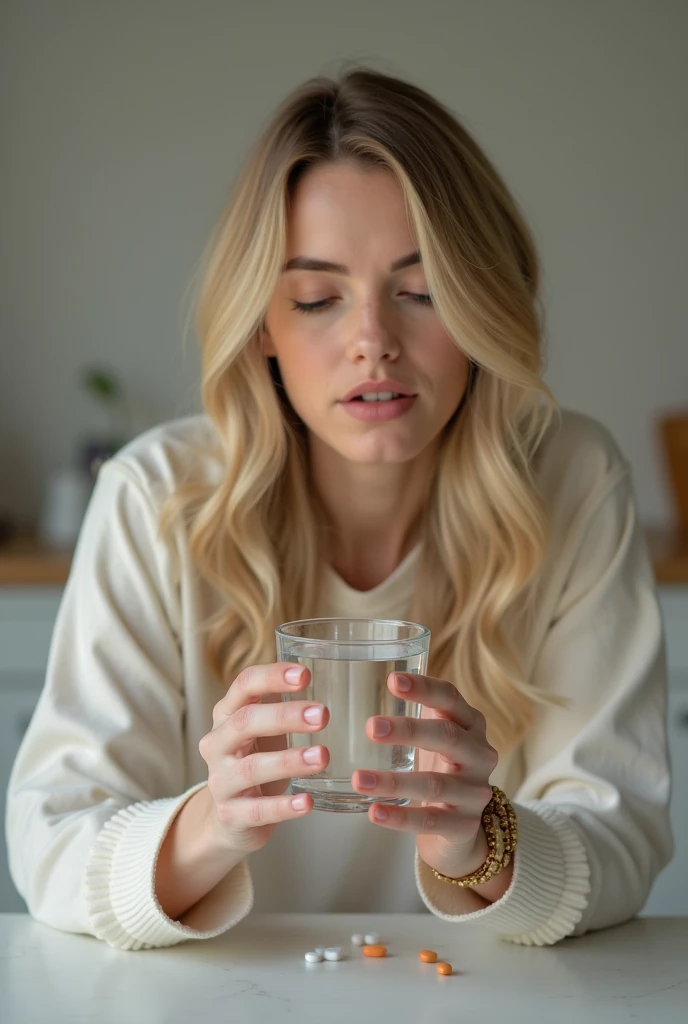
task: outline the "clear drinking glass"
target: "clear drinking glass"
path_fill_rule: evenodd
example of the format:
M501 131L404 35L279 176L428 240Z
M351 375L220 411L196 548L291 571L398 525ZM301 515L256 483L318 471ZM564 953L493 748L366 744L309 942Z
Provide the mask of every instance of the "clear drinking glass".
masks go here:
M410 802L405 799L377 800L352 790L351 775L357 769L412 771L415 764L415 750L412 746L380 744L368 739L365 729L368 718L374 715L420 717L421 704L397 698L387 687L388 675L395 671L425 675L429 648L430 631L422 625L404 621L358 618L315 618L284 623L276 631L278 661L303 665L311 671L311 683L307 689L294 694L282 694L285 700L306 700L324 704L330 709L330 721L326 728L314 734L288 734L287 741L291 748L323 743L330 751L330 761L326 770L315 775L294 778L291 786L293 793L311 793L316 810L365 812L374 801L400 805Z

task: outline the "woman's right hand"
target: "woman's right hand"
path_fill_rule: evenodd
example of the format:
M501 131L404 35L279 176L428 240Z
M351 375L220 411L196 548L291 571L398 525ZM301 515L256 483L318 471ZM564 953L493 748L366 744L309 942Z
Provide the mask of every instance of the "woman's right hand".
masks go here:
M201 738L199 750L208 767L208 790L212 799L213 825L223 847L243 854L255 851L265 845L279 822L304 816L313 809L313 798L308 794L284 795L291 777L320 773L329 764L329 750L317 744L307 748L287 748L287 733L317 733L330 721L328 708L310 701L282 700L281 693L299 693L311 683L308 668L288 663L275 663L249 667L242 671L213 710L213 729Z

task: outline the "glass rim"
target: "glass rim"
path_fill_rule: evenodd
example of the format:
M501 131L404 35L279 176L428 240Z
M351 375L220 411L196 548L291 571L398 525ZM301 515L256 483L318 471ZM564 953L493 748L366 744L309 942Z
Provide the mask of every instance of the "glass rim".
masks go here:
M276 635L304 644L347 646L393 645L422 642L431 636L431 630L421 624L408 620L386 619L371 617L324 616L292 620L280 624L275 630ZM370 637L361 639L344 638L338 639L307 637L285 632L286 627L305 625L311 623L327 623L330 622L373 622L388 625L412 627L419 632L414 636L379 639Z

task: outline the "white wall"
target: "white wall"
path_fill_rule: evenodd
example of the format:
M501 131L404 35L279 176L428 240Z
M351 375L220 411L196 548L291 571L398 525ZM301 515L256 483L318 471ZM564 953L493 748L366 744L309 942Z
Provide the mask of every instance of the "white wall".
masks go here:
M99 425L98 410L76 385L83 363L107 359L122 373L135 404L136 429L197 408L198 362L193 338L182 348L184 297L206 238L239 163L267 115L288 90L312 74L336 72L340 60L351 57L413 80L453 107L495 161L529 216L543 256L549 323L549 381L561 402L597 416L611 428L632 462L642 513L647 520L665 520L670 511L653 421L664 410L688 405L688 345L686 341L686 138L688 5L682 0L348 0L345 4L310 0L239 2L219 0L3 0L0 12L0 97L2 225L0 259L0 503L28 516L35 512L46 470L71 458L81 435Z

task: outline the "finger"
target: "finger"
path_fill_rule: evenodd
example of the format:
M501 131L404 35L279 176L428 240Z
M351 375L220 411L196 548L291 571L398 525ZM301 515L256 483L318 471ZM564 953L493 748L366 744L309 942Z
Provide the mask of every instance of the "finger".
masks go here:
M302 701L286 701L276 704L248 704L241 707L232 715L201 738L198 749L208 765L218 756L248 754L258 738L282 736L288 733L310 733L322 730L329 723L329 711L326 706Z
M226 726L233 738L243 747L248 739L292 733L307 733L319 731L327 725L329 720L329 710L325 705L300 701L284 701L278 704L255 704L243 705L226 721Z
M453 763L462 767L475 767L488 758L483 758L481 753L488 749L484 739L462 728L455 720L448 718L420 718L375 716L367 720L366 733L369 739L381 744L408 745L443 755Z
M244 758L232 759L226 768L225 779L222 795L223 799L242 794L254 787L262 786L299 776L315 774L328 766L330 756L327 747L320 745L294 748L277 752L251 754Z
M447 681L427 676L394 672L388 678L388 688L402 699L416 702L449 716L463 728L467 730L479 724L482 716L478 711L470 706L453 684Z
M298 794L286 796L243 798L235 798L217 807L218 816L223 825L231 831L242 832L304 816L313 809L313 797L309 794Z
M481 814L465 815L453 808L449 809L430 806L420 808L375 804L368 811L369 820L383 827L403 832L435 835L453 842L464 842L479 830L481 823Z
M213 724L218 725L245 704L256 703L270 694L292 693L302 691L310 685L311 677L310 671L303 666L281 662L265 665L249 666L237 676L222 699L213 708ZM298 677L295 682L287 678L286 672L292 673Z
M389 798L407 798L412 800L444 803L471 815L480 814L493 795L491 786L473 784L462 775L448 772L377 772L366 770L358 770L352 774L352 785L356 791L382 799Z

